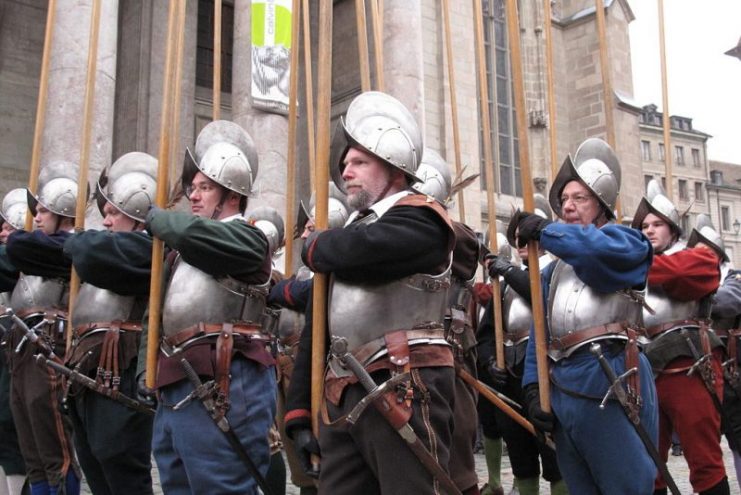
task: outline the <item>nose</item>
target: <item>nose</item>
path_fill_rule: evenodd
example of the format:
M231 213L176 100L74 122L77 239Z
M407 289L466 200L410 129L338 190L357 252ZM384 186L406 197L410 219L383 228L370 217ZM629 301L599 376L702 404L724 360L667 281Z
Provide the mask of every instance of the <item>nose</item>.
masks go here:
M108 227L112 226L112 222L113 223L110 215L106 215L103 220L103 226Z
M355 175L354 173L352 164L347 164L342 171L342 179L346 181L351 180Z

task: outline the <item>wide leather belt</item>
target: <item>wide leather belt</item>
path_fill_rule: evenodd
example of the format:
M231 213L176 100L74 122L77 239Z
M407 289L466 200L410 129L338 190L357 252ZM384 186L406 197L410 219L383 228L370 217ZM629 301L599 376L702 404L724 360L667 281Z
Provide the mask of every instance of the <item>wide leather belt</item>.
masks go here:
M570 332L562 336L552 338L549 344L549 350L562 351L597 337L608 336L612 335L617 336L626 337L625 331L629 324L622 322L607 323L609 324L600 325Z
M696 319L682 319L680 320L676 320L663 323L646 328L646 334L650 339L664 332L674 328L691 327L689 326L700 327L702 323Z
M137 332L141 332L143 328L141 324L139 323L128 321L114 321L110 322L93 322L77 326L75 329L75 334L80 338L91 331L99 329L114 329Z
M35 315L43 315L47 318L67 319L69 313L65 310L53 308L32 307L22 309L16 312L16 315L22 320Z
M445 339L445 332L443 328L434 328L430 329L421 329L407 330L406 333L408 345L412 346L416 344L427 343L434 343L442 345L449 345ZM353 351L353 354L360 363L367 365L369 360L376 357L382 351L386 349L387 344L384 336L375 339L359 347Z
M179 347L183 344L195 338L212 335L216 338L222 331L225 324L213 324L200 323L186 328L173 335L168 336L163 338L163 342L171 347ZM232 333L244 336L254 340L260 340L269 341L269 337L262 333L262 329L259 325L255 325L243 323L236 323L232 325Z

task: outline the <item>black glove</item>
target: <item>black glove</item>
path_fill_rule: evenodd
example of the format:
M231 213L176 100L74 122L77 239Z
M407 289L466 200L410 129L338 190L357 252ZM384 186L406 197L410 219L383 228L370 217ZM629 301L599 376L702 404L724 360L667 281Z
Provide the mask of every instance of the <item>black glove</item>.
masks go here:
M137 378L137 394L136 399L144 405L151 408L156 408L156 392L152 389L146 386L146 372L141 372Z
M509 374L507 370L503 368L499 368L496 363L496 359L492 357L489 361L487 365L487 369L495 385L501 387L505 386L507 383Z
M310 428L304 427L295 427L292 436L297 456L305 473L310 477L317 479L319 478L319 471L312 466L311 457L313 455L320 456L320 450L318 442Z
M552 222L549 220L531 213L523 213L520 214L518 222L518 247L525 247L529 241L536 241L540 239L541 231Z
M503 276L510 270L514 268L514 265L507 260L497 255L493 254L489 254L485 256L485 261L487 264L489 276L496 279L499 276Z
M543 411L541 407L539 392L539 385L535 383L525 386L524 397L526 407L530 421L536 429L545 432L551 432L554 430L555 422L555 416L551 413Z

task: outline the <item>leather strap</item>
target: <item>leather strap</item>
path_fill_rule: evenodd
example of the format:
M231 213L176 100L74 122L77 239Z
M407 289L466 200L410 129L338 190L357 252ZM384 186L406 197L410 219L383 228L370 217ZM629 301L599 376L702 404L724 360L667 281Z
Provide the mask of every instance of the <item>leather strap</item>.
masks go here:
M115 326L121 330L137 332L141 332L143 328L141 324L136 322L115 320L117 321L103 322L93 322L82 325L78 325L75 329L75 333L79 338L92 331L98 329L108 329Z
M233 353L234 342L233 335L234 325L231 323L224 323L216 341L216 364L214 374L215 381L218 387L217 406L222 416L227 412L229 401L230 369Z
M549 350L562 351L597 337L612 335L619 336L625 336L625 331L627 324L623 322L614 322L606 324L587 328L571 332L563 336L552 338L549 344Z
M410 363L410 353L407 332L402 330L387 333L383 336L389 353L389 361L397 367L397 373L407 373L411 370ZM404 398L407 408L411 409L411 404L413 397L413 390L410 383L407 383L406 391ZM389 410L386 416L388 421L392 423L392 417L396 414ZM378 406L384 401L376 403Z
M639 400L641 391L640 382L640 377L639 352L637 342L637 333L634 328L628 327L626 333L628 337L628 341L625 347L625 370L635 369L637 371L626 378L626 384L629 386L628 391L634 393L637 401Z
M380 351L387 347L385 336L373 340L355 349L352 353L366 368L369 363L367 361ZM420 339L432 339L445 340L445 332L443 328L439 327L434 328L410 330L401 331L406 334L407 342Z
M30 308L25 308L16 312L17 316L22 319L35 315L43 315L50 319L67 319L69 313L65 310L53 308L32 307Z
M709 334L708 328L708 324L707 320L701 320L699 330L701 347L703 355L707 355L711 354L712 350Z
M163 338L164 343L172 347L178 347L194 338L207 335L213 335L221 333L222 329L225 324L208 324L201 322L200 323L184 329L173 335L167 336ZM259 339L269 341L268 337L263 334L259 325L246 323L231 324L233 333L255 339Z
M701 322L698 319L689 319L675 320L652 326L646 328L646 333L648 337L652 338L668 330L676 328L693 326L697 327L701 326Z

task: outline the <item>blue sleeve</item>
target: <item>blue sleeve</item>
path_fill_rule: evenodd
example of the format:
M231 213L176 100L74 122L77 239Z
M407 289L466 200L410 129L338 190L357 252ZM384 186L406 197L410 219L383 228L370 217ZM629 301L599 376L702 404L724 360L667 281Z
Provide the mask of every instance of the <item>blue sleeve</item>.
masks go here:
M522 383L522 387L538 382L536 350L535 345L535 330L533 324L530 329L530 336L527 344ZM544 317L546 328L546 335L549 335L547 313L547 304L550 287L550 281L557 262L552 262L541 271L541 287L543 299Z
M311 293L312 279L303 280L297 281L294 275L291 278L283 280L277 283L272 287L267 299L268 304L280 306L300 312L305 312L307 304L309 303L309 297Z
M741 271L735 270L731 270L728 274L722 285L718 289L713 299L712 313L712 317L717 318L733 318L741 314Z
M31 275L69 280L71 275L71 260L64 255L63 248L64 242L72 233L61 231L48 235L38 230L31 232L20 230L9 235L7 246L7 254L12 264L22 272Z
M650 242L640 231L616 224L609 224L599 228L592 225L587 226L552 223L542 231L540 242L543 248L573 267L578 278L592 288L601 292L607 293L623 289L644 287L652 259L652 250Z

